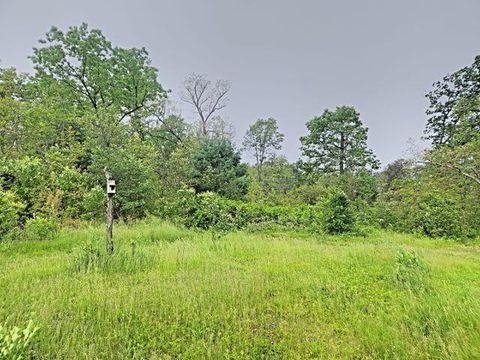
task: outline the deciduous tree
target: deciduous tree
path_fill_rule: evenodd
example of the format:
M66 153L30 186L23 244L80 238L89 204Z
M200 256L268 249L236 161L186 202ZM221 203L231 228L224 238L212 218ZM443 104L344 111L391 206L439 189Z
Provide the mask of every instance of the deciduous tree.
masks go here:
M248 151L254 156L257 175L259 182L262 182L262 171L264 163L275 155L275 150L280 150L284 137L284 135L278 131L277 121L271 117L267 119L259 119L249 127L244 137L243 144L243 148Z
M147 50L134 48L128 49L113 47L100 30L89 30L87 24L83 23L80 27L70 27L68 31L64 32L54 26L40 42L41 46L34 49L34 53L31 57L35 67L37 80L47 87L54 86L63 88L62 97L84 113L91 121L95 128L95 132L100 135L104 147L110 147L113 129L123 123L128 122L153 102L163 100L166 96L166 92L159 83L157 79L157 69L151 66Z
M446 75L442 80L433 84L433 90L429 92L426 96L430 103L427 113L429 116L425 131L427 139L431 140L435 148L446 144L453 146L466 143L472 140L476 134L480 133L480 56L477 56L473 64L463 68L451 74Z
M193 73L184 80L184 90L181 96L182 101L191 104L194 108L198 116L200 124L200 132L202 136L207 136L210 130L209 128L214 116L221 110L226 107L228 100L228 92L230 91L231 85L229 81L223 80L217 80L214 84L209 80L207 80L205 76Z

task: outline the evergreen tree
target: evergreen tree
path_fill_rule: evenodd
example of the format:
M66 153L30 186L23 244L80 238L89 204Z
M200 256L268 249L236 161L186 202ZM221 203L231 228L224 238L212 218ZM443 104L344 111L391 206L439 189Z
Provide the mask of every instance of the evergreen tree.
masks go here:
M212 191L228 198L237 199L246 194L248 187L248 182L247 165L241 163L241 157L239 152L228 139L220 138L203 138L200 142L199 146L192 156L192 166L191 181L193 186L197 192L201 192Z
M368 129L364 127L360 119L359 113L352 107L344 106L337 107L335 111L325 110L322 115L311 120L306 124L310 134L300 138L302 144L301 148L303 156L307 158L307 162L301 162L301 166L307 173L332 172L338 173L342 175L348 172L354 173L368 167L375 169L379 168L379 163L373 153L367 146L367 135Z

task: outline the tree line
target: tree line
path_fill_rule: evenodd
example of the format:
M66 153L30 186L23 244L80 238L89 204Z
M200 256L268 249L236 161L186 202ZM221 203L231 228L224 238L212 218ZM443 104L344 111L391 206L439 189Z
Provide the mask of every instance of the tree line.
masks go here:
M476 237L480 230L480 56L470 65L440 80L427 95L429 102L425 135L432 143L431 149L413 158L396 160L379 173L380 163L367 144L368 131L355 108L348 106L327 109L319 116L307 121L307 134L301 137L301 158L292 164L280 153L284 138L274 118L258 119L248 128L240 148L233 142L232 127L219 116L228 103L231 84L226 80L211 81L205 76L194 74L187 76L180 98L194 110L197 121L188 123L171 103L169 91L160 84L158 70L153 67L146 48L117 48L99 31L82 24L64 31L53 26L30 56L34 69L33 74L22 74L11 68L0 68L0 237L19 237L27 229L42 229L73 220L99 220L103 218L105 196L103 170L107 167L119 184L114 216L128 221L152 214L192 225L215 223L237 227L268 222L288 226L317 226L328 232L340 232L379 227L434 236ZM256 163L252 166L242 162L241 152L251 154Z

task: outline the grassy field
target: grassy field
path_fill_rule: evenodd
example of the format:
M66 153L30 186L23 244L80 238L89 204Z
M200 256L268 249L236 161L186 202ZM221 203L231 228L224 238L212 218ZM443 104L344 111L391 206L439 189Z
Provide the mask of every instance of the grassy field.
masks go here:
M445 358L460 359L480 359L480 247L441 240L430 240L389 233L374 234L366 238L328 237L296 233L233 233L217 238L209 234L183 230L155 220L130 226L120 225L115 227L116 255L110 258L96 248L103 248L103 227L62 231L57 240L0 244L0 323L6 321L11 325L25 325L30 317L40 328L31 347L35 358L56 359L304 359L312 358L401 359Z

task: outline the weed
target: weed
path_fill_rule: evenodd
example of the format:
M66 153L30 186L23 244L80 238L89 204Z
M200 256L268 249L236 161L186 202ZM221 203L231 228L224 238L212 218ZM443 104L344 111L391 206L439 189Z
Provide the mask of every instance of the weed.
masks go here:
M396 280L401 287L407 289L415 291L425 288L425 276L428 271L428 267L424 262L417 254L414 250L406 250L402 249L397 252L396 261L397 266L396 269Z
M0 325L0 359L10 359L19 360L29 358L30 348L32 340L39 328L35 326L32 320L30 320L25 328L21 329L16 326L10 329L7 328L7 324Z

